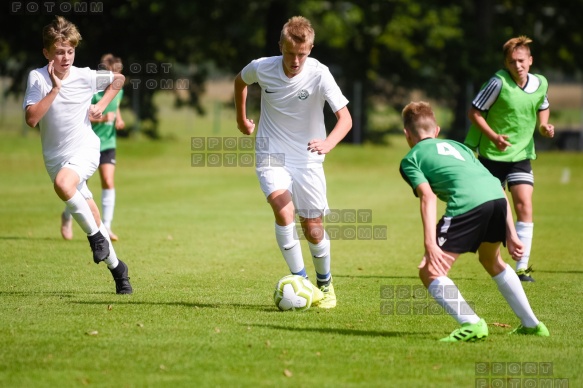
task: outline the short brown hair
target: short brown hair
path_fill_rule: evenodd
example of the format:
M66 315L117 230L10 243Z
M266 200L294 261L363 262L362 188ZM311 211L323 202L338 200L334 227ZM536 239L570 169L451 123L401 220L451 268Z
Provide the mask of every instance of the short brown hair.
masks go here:
M300 16L295 16L290 18L284 26L281 32L280 39L279 43L282 44L286 40L293 42L297 44L308 44L313 45L315 36L314 30L310 22L307 18Z
M82 39L82 38L76 26L61 16L57 16L54 20L43 28L43 47L48 50L58 42L68 42L71 46L76 47Z
M525 48L527 52L530 56L530 49L529 45L533 41L525 35L513 38L512 38L505 43L503 47L504 58L506 58L518 48Z
M437 126L436 118L433 111L429 103L422 101L417 102L411 102L405 106L402 112L402 116L404 125L404 128L416 136L420 136L420 132L432 132Z
M110 53L106 53L101 57L101 61L99 65L99 70L106 70L111 71L115 73L121 73L123 68L123 64L121 58L117 57Z

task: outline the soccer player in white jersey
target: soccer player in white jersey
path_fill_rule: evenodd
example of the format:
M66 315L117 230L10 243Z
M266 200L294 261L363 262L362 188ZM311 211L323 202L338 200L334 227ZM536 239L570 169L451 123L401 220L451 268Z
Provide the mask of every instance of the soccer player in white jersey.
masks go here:
M105 262L113 276L118 294L132 294L132 288L129 281L127 265L117 258L106 229L100 219L99 211L86 184L87 179L92 176L98 167L100 156L100 141L91 128L90 118L98 120L109 103L115 96L123 84L124 75L107 72L99 72L85 68L74 67L75 49L81 39L77 27L63 17L58 16L43 29L43 53L48 62L46 66L31 71L29 75L23 105L26 123L31 127L40 126L43 155L46 169L53 183L55 192L66 205L75 220L87 234L95 263ZM105 94L97 104L91 105L92 96L99 90L105 89Z
M324 308L336 307L336 296L333 288L330 261L330 240L323 226L323 216L329 212L326 194L326 184L323 166L324 157L344 138L352 126L352 119L347 107L348 101L341 91L327 67L309 56L313 46L315 34L310 22L305 17L298 16L290 18L282 29L279 44L282 55L257 59L248 64L236 77L234 84L238 128L245 136L254 133L255 123L246 116L247 85L258 83L261 88L261 113L256 139L256 171L261 187L275 215L275 234L276 240L291 273L307 277L299 239L296 233L295 214L297 213L312 256L317 278L317 288L314 295L314 305ZM337 122L327 137L323 111L326 101L337 116Z

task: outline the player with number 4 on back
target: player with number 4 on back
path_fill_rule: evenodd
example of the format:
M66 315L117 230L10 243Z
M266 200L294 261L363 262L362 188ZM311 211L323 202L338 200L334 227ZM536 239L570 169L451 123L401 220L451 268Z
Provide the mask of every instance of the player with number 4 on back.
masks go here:
M419 275L430 295L462 326L440 341L449 342L472 341L488 337L488 327L485 321L478 316L463 298L457 287L447 275L454 261L463 253L478 251L480 263L496 283L499 291L522 323L511 333L550 336L547 328L534 315L520 281L513 269L501 259L500 244L507 244L508 251L514 260L521 258L523 246L515 230L509 205L500 183L476 158L471 150L463 144L450 140L437 139L440 130L430 105L424 102L412 102L403 109L404 134L411 149L401 162L400 167L401 175L412 188L414 193L420 200L420 209L423 226L425 251L423 259L419 266ZM436 223L437 198L447 203L444 216Z
M236 77L234 85L238 129L245 135L251 135L255 127L254 121L246 117L247 86L257 82L261 88L261 112L256 144L257 174L262 189L274 213L276 241L292 274L307 277L300 243L295 228L295 213L297 212L312 255L317 277L317 284L313 304L321 308L332 308L336 306L336 298L333 286L330 265L330 240L323 227L322 218L329 210L326 195L326 183L323 168L324 158L345 136L352 127L352 119L347 107L348 102L327 67L309 56L313 46L315 33L309 21L305 17L297 16L290 19L283 27L279 44L282 55L257 59L248 64ZM337 122L327 137L323 112L326 101L337 116Z

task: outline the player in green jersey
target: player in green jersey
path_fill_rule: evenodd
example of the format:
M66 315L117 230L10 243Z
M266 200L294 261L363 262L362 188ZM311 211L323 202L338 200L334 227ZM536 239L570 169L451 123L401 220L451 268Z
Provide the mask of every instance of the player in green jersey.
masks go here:
M536 128L545 137L554 137L554 126L548 123L550 113L547 95L548 83L544 76L528 73L533 61L529 46L532 41L523 35L509 40L503 46L505 68L497 72L482 88L472 103L469 114L472 125L464 142L478 152L480 160L489 171L501 181L503 187L507 185L512 196L517 219L516 226L517 233L524 246L524 253L516 265L517 274L522 281L535 281L529 274L531 270L528 265L533 235L533 220L532 199L534 183L531 161L536 158L533 135Z
M515 260L521 257L523 246L516 233L507 200L498 180L485 169L468 147L452 140L436 139L439 131L431 106L424 102L412 102L405 107L402 113L404 124L404 132L411 149L401 162L400 169L401 175L412 188L415 195L419 197L424 236L425 253L419 267L419 276L431 296L462 326L440 341L446 342L471 341L488 337L487 323L477 315L461 295L457 287L447 275L454 261L463 253L478 251L480 263L496 283L499 290L521 322L513 333L549 336L548 329L534 315L518 277L511 267L502 260L500 253L500 243L507 244L509 253ZM447 203L444 216L436 223L437 198Z

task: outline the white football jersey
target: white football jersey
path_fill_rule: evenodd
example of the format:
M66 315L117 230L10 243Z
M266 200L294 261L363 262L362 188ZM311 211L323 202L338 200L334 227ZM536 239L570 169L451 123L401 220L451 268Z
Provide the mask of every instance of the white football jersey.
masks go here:
M326 133L323 110L326 101L335 113L347 105L348 101L339 88L328 68L315 59L310 57L305 61L302 71L291 79L285 75L281 55L257 59L248 64L241 72L241 77L246 84L258 83L261 88L261 113L257 132L256 153L277 154L275 158L282 161L285 166L301 168L320 166L325 157L307 150L308 142L313 139L326 139Z
M47 112L40 121L40 129L43 155L47 168L57 166L73 154L88 148L92 149L96 146L99 150L100 141L93 131L88 115L92 97L97 91L105 89L113 80L113 73L92 70L88 68L79 68L72 66L69 75L62 81L60 91ZM23 109L30 105L36 104L52 90L52 83L46 67L33 70L29 73L23 105Z

